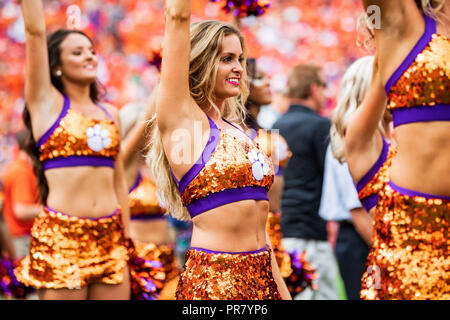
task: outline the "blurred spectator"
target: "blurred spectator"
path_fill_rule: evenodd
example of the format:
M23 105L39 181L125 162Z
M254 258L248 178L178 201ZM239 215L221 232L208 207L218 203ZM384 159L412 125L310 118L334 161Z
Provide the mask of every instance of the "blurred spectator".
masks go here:
M321 197L325 158L330 127L330 120L319 115L325 101L324 91L326 86L318 66L311 64L300 64L293 69L289 76L287 97L291 100L289 110L273 125L273 129L279 129L281 135L285 138L293 155L283 173L285 182L282 198L282 214L281 225L283 236L283 241L286 251L291 252L295 250L299 252L306 251L306 257L318 275L317 290L306 289L293 298L298 299L316 300L327 299L338 300L338 290L337 286L338 276L337 264L330 244L327 238L326 221L319 216L319 208Z
M335 250L339 266L340 273L343 279L347 298L351 300L360 300L361 280L364 271L370 244L370 239L372 231L372 219L359 201L358 195L346 163L340 164L338 160L333 157L330 144L327 150L325 164L325 169L323 186L319 214L324 220L340 222L337 235Z
M33 171L33 167L30 159L24 150L27 137L26 131L22 130L16 134L17 143L19 148L15 157L5 168L3 175L1 178L4 191L4 217L7 223L12 236L18 257L23 257L27 255L29 250L30 232L34 219L39 213L41 209L38 203L38 196L37 181Z

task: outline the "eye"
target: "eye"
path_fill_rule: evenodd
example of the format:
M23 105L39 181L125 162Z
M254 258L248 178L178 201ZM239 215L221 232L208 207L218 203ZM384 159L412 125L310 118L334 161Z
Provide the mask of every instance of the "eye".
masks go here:
M224 62L231 62L232 61L232 57L230 56L228 56L224 58L221 60Z
M76 55L81 55L81 51L77 50L78 51L73 51L73 54Z
M241 64L244 62L244 58L242 57L241 58L240 56L239 61Z

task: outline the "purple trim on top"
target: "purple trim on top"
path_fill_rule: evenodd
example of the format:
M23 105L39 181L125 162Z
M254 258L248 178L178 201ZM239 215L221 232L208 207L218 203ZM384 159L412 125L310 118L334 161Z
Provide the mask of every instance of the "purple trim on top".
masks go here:
M446 201L450 201L450 196L446 196L429 194L416 191L404 188L399 186L395 184L391 181L388 182L389 186L394 190L404 195L410 196L413 197L423 197L427 199L440 199Z
M393 85L398 81L405 71L409 68L416 58L418 54L422 52L427 46L431 40L434 33L436 33L436 21L423 13L424 18L425 22L425 29L423 34L414 47L402 63L391 76L387 82L385 86L385 91L388 96Z
M197 161L179 181L179 189L181 195L192 180L193 180L204 167L211 157L217 146L219 142L220 136L219 129L209 116L207 116L209 121L210 127L210 134L209 139L200 157Z
M68 157L60 157L52 159L45 160L43 163L43 169L46 170L64 167L91 166L94 167L109 167L114 168L114 158L108 158L100 156L70 156Z
M244 200L264 200L268 201L267 191L265 188L257 186L252 186L250 187L244 187L231 189L227 189L216 193L213 193L204 198L199 199L187 206L187 209L190 214L191 218L193 218L198 215L202 213L221 206L227 204Z
M97 220L110 218L116 215L119 211L119 209L117 209L111 214L107 216L98 217L98 218L80 217L67 214L54 210L47 206L46 205L46 209L51 212L53 213L60 214L66 216L71 217L82 220L93 220L97 221Z
M64 101L63 107L62 110L54 124L44 133L38 141L37 145L39 149L50 137L59 125L64 117L66 116L70 108L70 102L69 98L65 95L63 95Z
M172 177L173 177L177 184L178 186L180 182L179 181L175 176L173 172L172 168L170 168L171 174L172 172Z
M383 138L382 137L383 143L383 145L381 153L379 157L372 167L371 168L356 185L356 190L357 188L358 193L365 187L376 174L380 169L383 165L387 158L389 149L389 145L387 141Z
M106 114L109 118L110 120L114 122L114 120L110 113L107 110L107 109L98 103L94 103L105 113L106 113Z
M373 194L363 199L361 199L361 203L368 213L373 207L375 207L377 204L378 198L378 194Z
M234 127L243 133L250 139L253 141L256 136L253 138L240 128L227 120L224 118L222 118L222 120Z
M444 121L450 121L450 104L436 104L436 105L408 107L406 108L401 108L392 110L393 126L396 127L405 124L417 122Z
M163 213L159 213L153 214L144 213L142 214L131 214L130 219L134 221L145 220L157 220L164 219L165 217Z
M256 254L264 251L267 250L268 246L267 243L266 246L264 248L257 250L253 251L241 252L229 252L215 251L203 248L196 247L192 247L189 249L193 250L202 251L207 253L218 254L239 254L243 255L250 254Z
M133 185L129 188L128 192L129 194L135 190L139 185L141 182L143 178L142 179L142 175L141 171L138 171L138 173L135 181Z

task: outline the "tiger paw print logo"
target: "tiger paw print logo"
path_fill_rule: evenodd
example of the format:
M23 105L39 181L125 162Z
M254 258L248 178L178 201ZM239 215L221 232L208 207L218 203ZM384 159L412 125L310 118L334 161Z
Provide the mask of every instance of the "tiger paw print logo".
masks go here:
M249 151L247 155L249 160L252 165L252 173L254 178L258 181L262 180L265 176L269 173L270 169L269 163L267 163L263 154L254 149L253 149Z
M93 127L89 127L86 132L87 137L88 137L87 141L88 147L92 150L96 152L99 152L104 149L109 147L111 143L112 142L110 137L109 136L109 131L105 129L104 129L98 124L97 124Z

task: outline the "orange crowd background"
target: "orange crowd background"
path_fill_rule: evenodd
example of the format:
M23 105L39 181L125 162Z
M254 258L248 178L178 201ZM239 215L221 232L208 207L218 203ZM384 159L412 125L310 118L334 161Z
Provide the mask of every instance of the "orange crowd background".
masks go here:
M329 115L335 106L341 76L352 62L361 56L368 54L356 46L357 34L357 19L364 12L360 0L270 0L271 8L262 16L245 18L240 22L248 43L249 56L257 58L260 64L271 77L272 90L282 92L285 85L287 75L291 67L300 62L314 62L323 67L323 72L328 84L326 94L328 99L324 114ZM72 27L77 24L94 39L99 57L99 80L107 89L106 100L120 108L128 103L142 101L150 94L158 79L158 69L151 63L154 51L161 47L164 29L164 0L68 0L50 1L46 0L44 6L47 28L49 32L62 28ZM25 67L24 29L20 6L13 0L1 0L0 5L0 173L14 151L14 133L22 127L21 118L24 103L23 94ZM193 0L192 4L193 8L193 21L212 19L231 21L231 16L222 11L220 3L214 3L209 0Z

